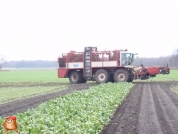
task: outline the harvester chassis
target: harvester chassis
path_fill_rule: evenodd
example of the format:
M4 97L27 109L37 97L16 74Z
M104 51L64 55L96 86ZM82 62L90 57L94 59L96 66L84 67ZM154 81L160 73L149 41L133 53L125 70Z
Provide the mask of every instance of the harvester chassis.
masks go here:
M128 50L123 50L103 51L99 51L98 52L97 47L85 47L83 52L78 52L72 51L68 53L64 54L63 53L61 58L60 56L58 59L59 66L58 71L58 78L69 78L70 83L73 84L85 83L88 81L96 81L99 85L100 83L115 82L131 82L135 79L147 80L151 77L156 77L157 74L168 74L170 73L170 69L167 63L167 66L161 67L155 66L149 67L145 67L145 66L141 64L140 66L134 67L132 66L134 59L134 55L136 54L126 51Z
M134 78L134 74L129 74L131 73L127 70L123 68L115 69L116 70L112 72L108 69L102 68L104 69L99 69L95 70L95 72L91 80L94 81L96 81L99 85L100 83L115 82L132 82ZM74 70L70 72L68 78L69 76L69 80L71 84L75 84L86 83L87 81L85 77L84 79L82 72L84 71L80 70Z

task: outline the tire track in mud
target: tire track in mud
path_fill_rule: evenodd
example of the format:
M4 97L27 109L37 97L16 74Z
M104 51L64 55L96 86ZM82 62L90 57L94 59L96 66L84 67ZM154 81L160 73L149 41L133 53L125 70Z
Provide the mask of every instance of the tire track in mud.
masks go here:
M162 134L161 126L160 126L157 115L155 107L155 104L153 98L152 89L150 85L151 84L145 84L143 89L141 90L143 90L143 94L142 96L139 114L139 121L137 125L138 131L137 129L137 133L146 134Z
M172 89L170 88L176 88L173 86L176 86L177 88L178 84L177 85L171 84L163 84L165 85L161 85L161 87L164 91L165 93L169 95L171 100L173 101L174 105L176 105L178 108L178 95L170 90ZM171 92L170 93L170 91L171 91Z
M171 133L176 134L178 133L178 108L172 100L170 95L164 91L168 87L163 84L164 85L160 85L156 84L157 85L154 85L153 93L155 94L155 105L158 117L159 117L159 122L162 127L162 130L164 133L171 134ZM171 92L170 90L167 92Z
M13 82L15 83L0 83L0 90L1 88L14 87L18 87L16 88L21 87L28 87L43 86L58 86L59 84L62 85L69 85L69 83L59 83L55 82L47 83L33 82L25 82L17 83Z
M67 89L56 92L46 94L33 97L23 99L19 100L18 100L4 104L0 105L0 116L3 117L12 115L17 113L26 111L28 109L34 108L38 106L39 104L50 100L50 99L57 98L63 95L74 92L75 91L86 90L90 87L98 85L96 84L74 84L70 85L69 83L69 87Z
M143 85L142 84L139 84L135 85L131 92L129 94L126 98L126 99L117 109L111 121L107 127L103 129L102 134L124 134L129 133L131 132L136 133L136 125L138 121L138 114L141 100L142 92Z
M103 129L102 134L157 134L178 134L178 96L171 91L170 89L170 85L167 83L144 83L142 84L136 84L127 98L121 105L122 106L118 107L113 117L108 125Z

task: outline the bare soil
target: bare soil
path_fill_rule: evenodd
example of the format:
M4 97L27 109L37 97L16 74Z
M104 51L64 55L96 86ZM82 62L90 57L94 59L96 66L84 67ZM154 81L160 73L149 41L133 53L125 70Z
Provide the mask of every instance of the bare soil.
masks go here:
M135 85L133 89L127 97L125 101L118 107L109 124L103 129L102 134L178 134L178 96L169 89L175 86L178 82L153 82L149 83L145 82L140 82Z
M3 117L4 117L16 114L17 113L27 111L29 109L37 107L39 104L47 101L54 98L57 98L63 95L74 92L74 91L85 90L89 88L90 87L97 85L98 84L92 83L89 83L85 84L68 84L68 88L65 90L60 91L58 92L45 94L45 95L36 96L36 97L27 98L15 101L0 105L0 116Z
M58 86L59 84L62 85L69 85L69 83L65 83L51 82L46 83L42 82L13 82L11 83L7 82L3 82L5 83L0 83L0 89L6 87L27 87L42 86Z

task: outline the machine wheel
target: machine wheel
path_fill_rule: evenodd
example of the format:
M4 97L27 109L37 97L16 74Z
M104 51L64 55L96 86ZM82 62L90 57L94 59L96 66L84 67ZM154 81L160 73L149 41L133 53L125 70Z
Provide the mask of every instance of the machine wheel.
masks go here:
M110 79L109 82L115 82L114 77L113 75L110 75Z
M128 82L132 82L134 78L131 76L130 76L128 80Z
M81 83L82 79L82 74L81 73L76 71L72 71L69 76L69 80L71 84L76 84Z
M117 82L128 82L129 78L129 74L128 71L127 71L123 69L119 69L115 71L117 72L114 73L114 80Z
M88 81L83 77L82 76L81 83L86 83Z
M166 70L162 70L161 72L164 76L166 74Z
M105 83L109 81L110 77L110 76L107 70L103 69L98 69L100 70L96 71L95 76L95 80L98 84L103 83Z

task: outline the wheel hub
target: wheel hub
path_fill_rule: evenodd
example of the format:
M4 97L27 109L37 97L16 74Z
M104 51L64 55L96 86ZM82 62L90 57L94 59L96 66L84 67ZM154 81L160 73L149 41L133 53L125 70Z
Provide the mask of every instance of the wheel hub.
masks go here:
M76 75L72 75L71 79L72 77L72 81L76 81L77 76Z
M125 77L126 76L122 73L117 75L119 76L117 77L119 81L124 81Z
M101 75L100 73L98 77L100 81L104 81L106 77L104 73L101 73Z

